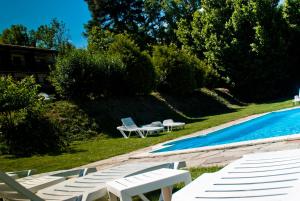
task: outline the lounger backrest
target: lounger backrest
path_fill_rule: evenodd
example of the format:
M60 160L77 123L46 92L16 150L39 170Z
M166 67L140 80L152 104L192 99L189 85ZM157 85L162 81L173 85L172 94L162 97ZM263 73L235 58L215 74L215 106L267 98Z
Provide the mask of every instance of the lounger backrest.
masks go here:
M123 118L121 119L123 126L129 129L131 129L138 128L136 124L134 122L131 117L126 117L128 118Z
M170 124L175 122L171 119L167 119L163 121L163 124Z
M26 199L34 201L40 201L44 200L40 198L17 182L12 178L5 173L1 172L0 173L0 197L3 197L9 199L7 200Z

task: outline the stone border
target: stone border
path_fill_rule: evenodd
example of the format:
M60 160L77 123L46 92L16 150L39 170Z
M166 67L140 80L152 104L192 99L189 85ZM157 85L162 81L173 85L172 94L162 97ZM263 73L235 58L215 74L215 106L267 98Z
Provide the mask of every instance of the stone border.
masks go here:
M231 126L243 123L251 120L265 115L274 112L278 112L291 110L300 108L300 106L295 107L282 109L276 111L268 112L260 114L253 115L236 120L227 123L214 127L210 128L185 136L155 145L151 147L151 151L149 152L137 154L129 157L133 159L146 158L153 158L161 156L167 156L199 152L215 150L221 150L228 149L250 145L262 144L265 143L285 141L300 139L300 133L298 134L289 135L269 138L254 140L244 141L221 145L209 146L204 147L187 149L172 151L161 152L155 153L150 153L153 151L161 149L166 147L165 144L185 139L203 135L206 135L219 130L227 128Z

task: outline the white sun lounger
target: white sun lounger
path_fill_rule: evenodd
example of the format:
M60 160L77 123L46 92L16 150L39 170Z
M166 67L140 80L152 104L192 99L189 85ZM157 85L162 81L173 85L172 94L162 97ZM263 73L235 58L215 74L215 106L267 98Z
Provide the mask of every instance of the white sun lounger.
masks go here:
M69 200L75 198L81 197L82 200L95 200L102 197L106 195L106 182L116 179L146 172L162 168L173 168L174 163L140 163L136 164L130 164L119 166L89 174L83 177L71 179L65 181L50 187L44 189L38 192L37 195L42 198L48 200Z
M138 127L134 122L131 117L126 117L128 118L121 118L122 126L117 127L117 130L119 130L121 134L122 134L124 138L129 138L132 132L134 132L138 134L141 138L145 138L148 134L156 132L163 131L163 127L155 126L150 126ZM125 132L127 132L129 133L127 136Z
M180 128L184 128L185 124L184 122L175 122L171 119L167 119L163 121L163 126L167 128L167 131L170 131L177 128L177 129Z
M201 176L185 187L173 195L172 201L256 201L294 201L299 200L300 182L300 150L288 150L290 151L271 152L267 153L246 155L242 158L230 164L218 172Z
M14 180L16 181L10 179L16 179L16 175L20 175L23 176L25 171L11 172L5 173L1 172L0 179L0 198L2 197L8 199L14 200L15 199L25 199L27 194L26 191L30 191L31 193L35 193L40 190L47 187L51 186L64 181L68 177L73 176L71 177L78 176L83 176L88 173L97 171L95 168L85 168L83 169L75 169L63 170L35 175L24 177ZM21 184L22 188L19 188Z
M0 198L4 198L7 200L22 200L29 199L35 201L43 200L43 199L35 195L36 190L47 186L57 184L55 183L61 182L65 180L63 177L51 176L44 176L40 177L37 179L31 179L27 178L27 180L24 180L20 183L5 173L1 172L0 173Z
M295 95L294 98L293 103L294 105L299 104L300 100L300 99L299 95Z

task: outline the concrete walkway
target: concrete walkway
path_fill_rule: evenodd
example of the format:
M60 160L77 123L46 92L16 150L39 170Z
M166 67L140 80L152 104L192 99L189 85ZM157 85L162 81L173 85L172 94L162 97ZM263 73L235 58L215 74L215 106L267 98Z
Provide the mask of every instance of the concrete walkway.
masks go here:
M222 150L200 151L200 152L180 154L167 156L159 156L148 158L141 158L137 159L133 157L139 153L143 153L151 151L151 148L147 148L136 151L126 154L117 156L107 159L99 161L83 166L84 167L97 167L97 169L104 169L110 167L127 163L149 162L172 161L186 161L188 167L224 166L234 160L238 159L243 155L251 153L265 152L283 150L300 148L300 140L291 140L287 141L268 143L253 145L249 145L241 147L233 148Z

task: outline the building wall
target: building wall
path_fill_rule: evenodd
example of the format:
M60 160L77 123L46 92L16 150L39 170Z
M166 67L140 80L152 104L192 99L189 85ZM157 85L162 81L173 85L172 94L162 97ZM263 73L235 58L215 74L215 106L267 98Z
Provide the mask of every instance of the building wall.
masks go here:
M0 75L11 75L17 79L23 78L29 75L33 75L37 78L36 80L41 83L45 82L45 78L49 74L51 66L53 67L57 53L56 51L44 49L28 47L19 46L11 45L6 45L0 44Z

